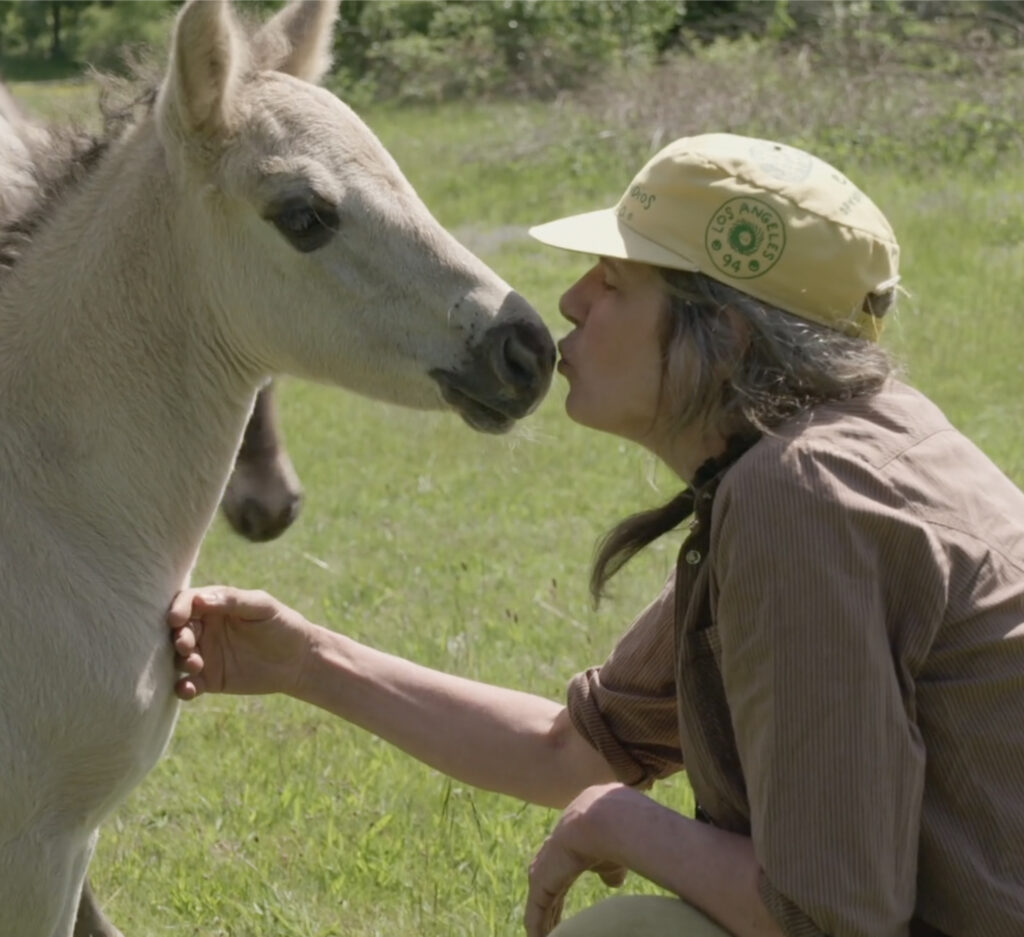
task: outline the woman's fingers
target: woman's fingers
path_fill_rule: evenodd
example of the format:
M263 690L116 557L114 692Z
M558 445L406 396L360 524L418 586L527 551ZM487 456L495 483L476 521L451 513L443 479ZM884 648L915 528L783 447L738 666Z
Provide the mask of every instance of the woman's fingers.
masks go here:
M279 603L263 590L243 590L225 586L208 586L181 590L173 599L166 615L167 625L173 630L181 629L191 622L200 622L205 618L214 615L222 615L245 621L258 621L273 617L279 610Z
M524 916L524 921L527 937L545 937L559 923L565 897L569 888L584 870L583 866L557 842L556 834L548 838L541 847L530 866L528 891Z
M172 644L177 654L182 658L186 658L197 649L202 631L202 623L193 619L172 631Z
M180 673L187 676L196 676L200 674L204 667L204 661L202 655L196 652L185 654L177 653L175 661L176 670Z
M206 686L201 676L204 666L204 661L198 649L201 632L201 623L197 621L190 621L172 633L172 642L175 652L175 670L182 675L174 685L175 694L184 701L190 701L202 693Z
M175 655L175 670L182 675L174 684L175 696L184 701L191 701L205 691L205 682L201 675L205 663L198 649L204 626L201 619L193 617L193 605L196 594L195 590L182 590L173 599L166 617L171 630L171 640Z
M166 617L167 624L172 630L182 628L192 616L192 606L195 590L183 589L175 595L168 610Z
M579 857L563 849L550 840L542 847L530 868L529 885L524 921L527 937L546 937L560 922L565 898L570 887L585 870L597 873L608 887L620 887L626 879L627 869L613 862L600 862L589 865Z
M279 611L279 603L271 596L263 590L244 590L221 586L217 587L205 587L194 591L192 598L193 618L216 613L246 621L258 621L272 618Z
M180 699L186 702L193 700L205 691L205 683L201 676L186 676L178 679L174 686L175 695Z

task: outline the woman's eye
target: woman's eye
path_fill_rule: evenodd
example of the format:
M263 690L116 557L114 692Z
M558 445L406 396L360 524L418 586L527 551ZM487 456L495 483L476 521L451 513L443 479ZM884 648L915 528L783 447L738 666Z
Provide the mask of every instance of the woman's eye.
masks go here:
M333 208L306 203L285 207L270 215L269 219L283 236L298 250L305 253L314 251L327 244L337 232L339 227L339 219L337 213Z

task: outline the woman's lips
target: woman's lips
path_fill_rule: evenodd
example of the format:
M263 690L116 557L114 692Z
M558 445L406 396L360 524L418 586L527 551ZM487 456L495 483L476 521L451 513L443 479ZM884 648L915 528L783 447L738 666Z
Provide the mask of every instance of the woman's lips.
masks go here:
M559 342L557 346L559 356L556 367L556 370L560 373L564 374L566 368L571 367L570 363L567 358L565 352L565 348L563 347L563 343Z

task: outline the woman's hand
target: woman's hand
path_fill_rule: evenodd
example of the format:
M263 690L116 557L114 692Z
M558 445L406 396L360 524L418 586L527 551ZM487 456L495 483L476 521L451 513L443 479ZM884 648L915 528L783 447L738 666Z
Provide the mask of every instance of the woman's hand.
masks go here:
M246 591L223 586L183 590L173 600L167 616L176 655L176 668L184 674L175 684L175 692L182 700L190 700L205 692L244 694L288 692L295 687L318 629L298 613L262 591Z
M525 923L528 937L546 937L558 923L564 898L572 884L584 871L596 871L609 886L621 884L628 869L677 896L719 925L723 932L742 937L782 937L782 932L760 897L761 870L750 838L693 820L620 783L586 788L567 808L531 864Z
M622 837L629 835L629 818L638 798L646 804L647 798L627 787L614 783L587 788L567 806L555 827L534 858L529 871L529 885L524 922L528 937L545 937L559 922L565 897L572 884L586 871L596 872L608 886L617 887L624 882L627 870L622 861Z

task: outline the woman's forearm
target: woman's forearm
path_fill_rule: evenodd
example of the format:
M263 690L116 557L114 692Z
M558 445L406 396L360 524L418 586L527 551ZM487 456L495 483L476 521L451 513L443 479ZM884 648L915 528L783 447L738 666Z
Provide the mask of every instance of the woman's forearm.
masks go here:
M600 811L600 825L608 824L610 840L618 843L621 854L615 857L620 864L676 894L711 917L736 937L783 937L782 932L765 907L759 892L760 868L750 839L683 816L633 791L621 790ZM628 809L621 809L613 802L617 795L630 802Z
M724 926L734 937L784 937L761 899L759 889L760 870L750 839L726 832L680 816L679 821L687 827L684 839L676 843L668 842L669 830L662 826L654 830L649 853L638 850L632 861L637 872L677 894Z
M481 683L436 671L370 648L335 632L319 629L293 695L355 723L442 772L471 785L508 794L537 804L562 807L588 785L613 779L606 762L575 732L562 705L538 696Z

